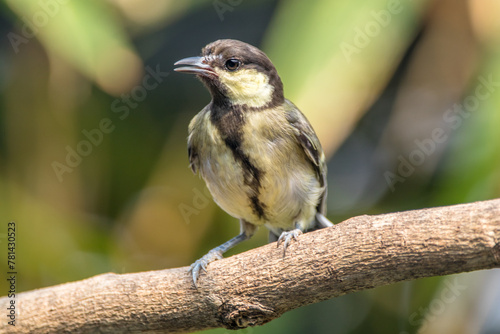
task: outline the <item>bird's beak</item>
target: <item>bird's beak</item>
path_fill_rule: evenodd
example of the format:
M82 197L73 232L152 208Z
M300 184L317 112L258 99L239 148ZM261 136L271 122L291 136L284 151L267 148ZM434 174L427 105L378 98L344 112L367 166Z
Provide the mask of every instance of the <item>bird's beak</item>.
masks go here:
M190 58L185 58L178 61L173 66L182 65L189 65L180 67L174 69L174 71L181 72L190 73L208 77L212 76L213 77L218 77L212 66L207 64L204 57L188 57Z

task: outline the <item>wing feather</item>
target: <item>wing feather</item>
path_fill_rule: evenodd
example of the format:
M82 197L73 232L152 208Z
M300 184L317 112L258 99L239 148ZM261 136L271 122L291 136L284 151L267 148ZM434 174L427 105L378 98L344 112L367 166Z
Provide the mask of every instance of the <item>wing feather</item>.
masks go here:
M194 117L191 121L188 128L188 138L187 142L188 150L189 166L195 175L198 171L200 166L198 165L200 164L198 154L198 146L200 145L198 137L195 133L196 129L204 128L202 123L204 118L204 114L208 112L209 105L204 108L196 115Z
M292 102L286 100L285 105L286 119L292 127L297 141L304 151L317 175L318 180L320 184L324 189L323 193L317 207L318 213L325 214L326 207L327 187L326 175L327 171L324 153L319 140L308 120Z

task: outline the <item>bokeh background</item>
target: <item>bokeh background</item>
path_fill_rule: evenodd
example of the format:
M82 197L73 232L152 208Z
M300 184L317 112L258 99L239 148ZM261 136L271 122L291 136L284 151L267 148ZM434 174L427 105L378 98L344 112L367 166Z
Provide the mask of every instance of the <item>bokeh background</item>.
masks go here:
M271 57L283 80L286 96L297 104L314 126L328 156L329 182L328 216L334 223L355 215L380 213L500 198L500 3L496 0L359 0L274 1L216 0L201 1L131 0L0 0L0 223L0 244L5 246L8 221L17 222L18 291L23 291L76 280L107 272L125 273L185 266L238 233L238 223L213 204L201 179L189 171L186 149L187 123L209 100L209 94L194 77L172 72L175 60L199 54L202 46L219 38L236 38L260 47ZM500 271L494 270L407 282L349 295L292 311L262 327L244 329L243 333L500 333ZM267 243L267 232L261 229L254 238L231 251L228 256ZM0 295L7 294L6 281L1 279ZM2 272L7 273L6 261L0 261Z

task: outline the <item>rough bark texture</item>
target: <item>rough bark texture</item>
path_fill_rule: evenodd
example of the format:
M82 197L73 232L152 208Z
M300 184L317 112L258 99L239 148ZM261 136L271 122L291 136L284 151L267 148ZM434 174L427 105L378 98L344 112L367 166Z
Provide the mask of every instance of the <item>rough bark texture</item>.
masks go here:
M0 333L39 333L186 332L218 327L234 329L263 324L294 308L353 292L411 279L500 267L500 199L468 204L371 216L355 217L330 228L304 234L291 244L284 259L281 250L274 243L209 264L208 274L202 274L198 282L198 290L194 288L187 267L165 270L121 275L109 273L79 281L17 294L16 299L18 313L15 327L7 325L4 315L0 325ZM6 296L0 299L0 309L6 311L9 301Z

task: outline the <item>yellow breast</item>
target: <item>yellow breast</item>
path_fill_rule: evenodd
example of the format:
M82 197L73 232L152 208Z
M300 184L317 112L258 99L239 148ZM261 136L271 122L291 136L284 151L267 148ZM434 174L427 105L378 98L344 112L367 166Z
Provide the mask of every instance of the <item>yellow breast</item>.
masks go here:
M200 121L204 125L198 127L194 139L198 148L200 172L217 204L231 215L257 225L265 224L269 226L284 229L292 229L297 221L307 228L315 214L315 208L322 191L313 168L298 144L282 111L278 109L246 112L244 116L244 125L241 129L240 145L239 149L244 153L250 164L260 171L258 189L248 179L245 163L235 158L235 154L226 144L218 128L211 123L209 112L205 113ZM259 201L265 214L259 215L255 207L255 197Z

